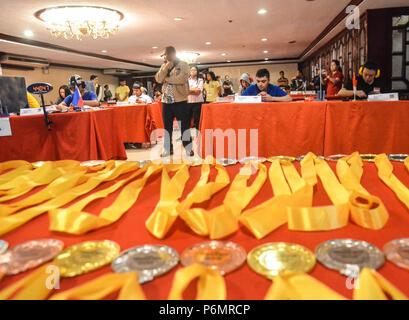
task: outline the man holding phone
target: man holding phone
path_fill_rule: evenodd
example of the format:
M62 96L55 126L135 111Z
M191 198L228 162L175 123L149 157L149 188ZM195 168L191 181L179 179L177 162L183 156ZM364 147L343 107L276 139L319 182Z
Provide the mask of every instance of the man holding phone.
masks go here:
M176 55L176 49L170 45L163 52L164 62L155 76L155 80L162 85L162 92L163 116L165 131L164 150L161 156L165 157L173 155L173 144L172 140L173 132L173 121L175 117L180 122L181 126L182 141L187 155L190 156L194 155L192 148L190 132L190 114L188 105L189 85L188 81L189 77L189 65L185 62L178 59Z

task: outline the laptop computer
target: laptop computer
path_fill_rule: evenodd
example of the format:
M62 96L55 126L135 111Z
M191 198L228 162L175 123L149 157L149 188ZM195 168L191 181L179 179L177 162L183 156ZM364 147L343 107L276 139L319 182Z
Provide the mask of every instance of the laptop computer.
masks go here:
M20 110L24 108L28 108L28 102L27 95L26 82L24 77L0 76L0 114L4 114L9 113L19 114Z

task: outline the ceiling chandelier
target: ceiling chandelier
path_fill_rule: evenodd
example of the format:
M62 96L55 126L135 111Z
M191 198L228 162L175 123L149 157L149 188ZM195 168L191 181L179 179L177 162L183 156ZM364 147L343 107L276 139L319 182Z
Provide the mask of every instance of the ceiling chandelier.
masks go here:
M177 58L180 60L187 62L188 64L192 64L196 62L197 59L200 54L199 53L187 52L178 52L177 54Z
M125 17L122 13L116 10L102 7L90 6L69 5L67 6L61 6L43 9L35 13L36 18L44 22L51 34L57 38L73 39L82 40L83 38L90 37L94 39L102 38L106 39L113 35L118 31L120 21Z

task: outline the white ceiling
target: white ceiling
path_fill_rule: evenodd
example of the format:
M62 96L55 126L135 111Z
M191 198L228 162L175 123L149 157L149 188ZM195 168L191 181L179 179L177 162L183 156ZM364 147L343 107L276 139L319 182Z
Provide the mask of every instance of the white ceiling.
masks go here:
M297 0L126 0L71 1L51 0L0 0L0 33L25 38L24 31L28 29L34 32L33 40L65 47L84 52L105 55L115 58L158 66L162 61L159 56L163 47L173 45L180 51L191 51L200 53L199 62L203 64L218 62L232 61L297 58L322 31L348 4L350 0L317 0L313 1ZM43 8L67 4L71 5L80 4L104 6L121 11L125 16L118 33L109 40L97 40L87 39L83 41L55 39L45 28L42 22L34 18L34 13ZM51 62L98 68L122 68L148 71L153 69L130 63L119 62L53 50L0 41L0 52L4 52L27 55L40 58L45 58ZM366 0L363 5L373 8L407 5L408 0ZM257 12L261 8L268 9L267 14L260 16ZM184 17L183 21L175 22L173 17ZM269 38L266 42L261 42L262 37ZM205 41L211 41L212 45L206 46ZM227 53L226 57L220 56L223 52ZM289 44L294 39L297 44ZM157 45L160 49L151 49ZM100 53L106 49L108 53ZM268 50L268 55L262 52Z

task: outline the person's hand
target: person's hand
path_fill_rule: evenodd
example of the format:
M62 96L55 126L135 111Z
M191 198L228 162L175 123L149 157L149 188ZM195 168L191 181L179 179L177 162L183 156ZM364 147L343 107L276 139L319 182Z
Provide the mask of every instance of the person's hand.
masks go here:
M267 93L263 91L264 92L260 92L258 95L262 97L262 101L266 102L274 100L273 99L273 97L268 94Z
M365 92L361 90L358 90L356 93L357 96L361 98L366 98L367 96Z
M165 64L165 68L168 70L170 70L173 66L173 62L169 61Z

